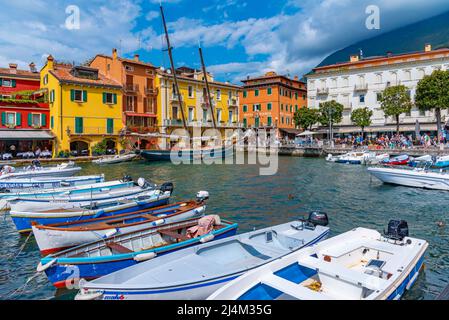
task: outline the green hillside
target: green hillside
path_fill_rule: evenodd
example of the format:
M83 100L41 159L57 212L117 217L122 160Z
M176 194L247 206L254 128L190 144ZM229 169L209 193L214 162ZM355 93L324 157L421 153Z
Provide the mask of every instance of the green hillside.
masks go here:
M349 60L349 56L359 52L359 48L363 50L364 57L384 55L389 51L395 54L418 51L422 51L426 43L432 44L434 50L443 47L449 47L449 12L418 22L366 40L361 41L334 53L325 59L319 66L333 64L339 62L345 62Z

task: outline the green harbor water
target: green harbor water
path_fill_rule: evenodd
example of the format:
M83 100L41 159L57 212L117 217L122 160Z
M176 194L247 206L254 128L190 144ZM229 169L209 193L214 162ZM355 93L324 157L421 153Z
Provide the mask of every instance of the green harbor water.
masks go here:
M204 190L209 191L211 197L208 203L207 213L217 214L226 219L239 223L239 231L242 232L287 222L301 216L305 212L318 209L327 212L330 217L333 236L359 226L383 230L390 219L399 218L409 222L411 236L425 239L430 243L425 260L426 267L411 290L403 299L434 299L449 282L449 257L448 234L449 226L441 227L437 226L437 221L443 221L448 226L449 202L449 192L424 190L384 185L369 176L365 167L328 163L321 159L281 157L279 161L279 172L274 176L259 176L259 167L248 165L206 165L176 166L169 163L148 163L143 161L104 167L88 164L82 165L84 174L96 174L104 171L107 180L118 179L127 174L136 179L141 176L156 183L173 182L175 186L173 201L193 199L197 191ZM10 218L6 216L0 219L0 299L50 299L56 297L62 299L73 298L74 292L57 292L49 283L44 275L39 275L24 286L28 279L33 276L40 257L37 246L33 238L28 239L18 235Z

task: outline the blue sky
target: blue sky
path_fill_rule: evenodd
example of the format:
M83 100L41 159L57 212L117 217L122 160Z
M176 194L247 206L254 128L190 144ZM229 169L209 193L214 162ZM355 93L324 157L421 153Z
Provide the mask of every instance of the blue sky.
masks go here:
M355 42L444 12L449 10L449 1L445 0L244 0L164 0L163 2L173 44L176 64L180 66L184 65L199 67L198 42L201 41L209 71L213 72L218 80L237 83L247 76L259 75L272 70L279 73L301 76L319 63L328 55ZM131 57L138 52L141 58L158 66L163 65L168 66L168 57L161 49L166 46L161 35L163 30L159 13L159 0L62 0L51 2L43 0L22 0L12 1L0 0L0 66L6 66L10 62L18 63L24 69L32 60L41 67L49 53L59 60L82 62L98 53L110 54L114 47L119 48L123 56ZM367 15L365 11L368 5L376 5L380 8L381 30L369 30L364 26ZM80 10L80 29L68 30L65 23L68 16L65 9L70 5L76 5Z

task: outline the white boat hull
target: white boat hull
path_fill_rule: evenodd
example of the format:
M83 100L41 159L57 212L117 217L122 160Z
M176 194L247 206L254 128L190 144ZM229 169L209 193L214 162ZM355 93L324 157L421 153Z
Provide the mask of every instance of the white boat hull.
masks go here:
M384 168L369 168L368 172L375 177L384 183L418 188L449 191L449 174L419 170L396 169Z
M137 156L136 154L127 154L129 155L117 156L113 157L103 158L97 160L91 161L94 163L99 165L116 164L120 163L127 162L134 160Z

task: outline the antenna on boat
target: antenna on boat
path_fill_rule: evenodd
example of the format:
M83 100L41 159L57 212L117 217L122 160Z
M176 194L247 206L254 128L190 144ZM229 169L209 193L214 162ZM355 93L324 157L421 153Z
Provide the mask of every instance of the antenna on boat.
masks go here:
M209 82L208 82L206 66L205 66L201 45L199 41L199 53L201 61L202 69L206 86L207 104L208 104L211 111L214 129L217 129L216 121L215 116L212 100L210 92Z
M163 9L162 2L161 2L160 6L160 10L166 38L167 46L167 50L169 55L171 67L171 69L174 81L176 92L177 98L180 108L183 124L189 138L190 140L190 133L188 129L185 116L183 107L181 94L179 88L178 80L177 77L173 58L172 53L172 49L170 42L167 26Z

